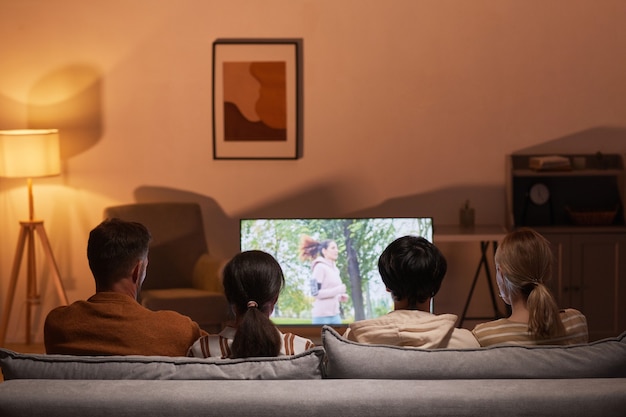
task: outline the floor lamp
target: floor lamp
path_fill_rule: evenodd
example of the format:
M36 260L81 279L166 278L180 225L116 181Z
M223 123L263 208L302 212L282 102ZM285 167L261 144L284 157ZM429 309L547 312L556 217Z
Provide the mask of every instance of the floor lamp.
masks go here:
M9 319L15 295L16 288L25 248L27 256L27 267L26 330L26 343L31 344L31 333L32 311L33 307L40 304L40 295L38 291L36 268L35 247L35 236L39 237L49 267L55 283L58 295L62 303L67 305L68 301L54 256L44 228L43 221L35 219L32 186L32 178L57 175L61 174L60 163L59 138L57 129L44 129L30 130L10 130L0 131L0 176L7 177L27 178L29 210L29 218L20 222L20 231L0 327L0 346L4 346Z

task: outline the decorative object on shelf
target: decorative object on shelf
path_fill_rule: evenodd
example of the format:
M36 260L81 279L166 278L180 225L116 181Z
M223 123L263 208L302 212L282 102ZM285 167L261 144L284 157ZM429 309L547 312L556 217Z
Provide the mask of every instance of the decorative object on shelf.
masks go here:
M471 208L469 200L466 200L465 204L460 210L460 225L464 228L470 229L474 227L475 223L475 212L474 208Z
M542 182L537 182L530 187L529 193L529 197L532 203L540 206L545 204L549 201L550 197L550 190L546 184Z
M31 332L32 308L40 303L40 295L38 291L36 268L35 247L35 233L39 236L50 270L55 282L58 295L62 303L68 304L67 298L46 232L42 221L34 218L34 204L32 188L32 177L58 176L61 172L59 138L58 131L53 129L0 130L0 177L27 178L29 209L29 220L20 221L20 232L4 307L0 329L0 346L4 345L8 324L25 247L27 251L27 289L26 312L26 343L31 344Z
M570 218L573 224L577 225L596 226L604 226L613 224L618 211L618 206L611 210L575 210L568 206L565 206L565 210Z
M296 159L300 157L302 130L302 39L217 39L213 44L213 159Z
M529 168L535 170L541 171L558 170L571 170L571 163L569 158L562 156L554 155L552 156L537 156L529 158Z

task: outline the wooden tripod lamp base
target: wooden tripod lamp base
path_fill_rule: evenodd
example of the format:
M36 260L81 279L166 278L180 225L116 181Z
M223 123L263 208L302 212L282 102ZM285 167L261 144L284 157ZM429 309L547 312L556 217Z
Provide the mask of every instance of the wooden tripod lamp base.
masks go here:
M8 290L0 327L0 346L4 346L8 324L25 247L27 247L27 299L26 322L26 341L29 345L31 341L31 333L32 307L40 304L40 296L37 289L37 281L35 253L35 233L39 236L49 266L54 279L60 300L67 305L67 299L56 263L42 221L34 219L34 208L32 188L32 177L38 177L55 176L61 174L59 135L57 129L19 129L15 130L0 130L0 177L27 178L28 192L29 220L20 222L21 227Z
M32 308L40 304L41 298L37 288L37 281L35 251L35 233L39 238L45 254L47 264L53 277L59 299L63 305L67 305L68 301L45 229L42 220L29 220L27 221L20 221L20 231L5 304L2 316L2 322L0 328L0 346L4 346L5 339L21 265L23 260L24 250L27 247L27 283L26 316L26 343L30 344L32 340L31 336Z

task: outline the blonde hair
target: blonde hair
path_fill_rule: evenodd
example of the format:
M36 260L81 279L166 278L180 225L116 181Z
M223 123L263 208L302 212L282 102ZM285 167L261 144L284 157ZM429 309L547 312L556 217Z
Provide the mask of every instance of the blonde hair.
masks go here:
M532 336L538 339L557 337L565 334L565 329L561 320L558 306L546 284L551 277L553 256L549 242L540 234L529 228L521 228L508 233L498 247L495 254L495 261L500 269L504 284L504 290L509 299L515 296L525 297L529 313L528 330Z

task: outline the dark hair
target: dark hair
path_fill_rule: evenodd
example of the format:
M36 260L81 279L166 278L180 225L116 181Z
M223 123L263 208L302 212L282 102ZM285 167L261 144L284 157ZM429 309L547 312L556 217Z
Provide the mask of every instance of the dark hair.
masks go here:
M134 222L129 222L113 217L102 222L90 232L87 248L87 254L89 265L96 282L96 289L108 289L113 283L122 278L130 276L137 261L147 256L151 239L150 233L146 227L140 223Z
M321 251L328 248L329 244L336 241L329 239L324 240L320 241L317 241L306 235L302 235L300 241L300 247L299 245L301 259L305 260L310 259L312 260L319 256L323 256Z
M267 253L257 250L242 252L233 257L225 266L223 270L223 284L227 300L232 306L236 315L239 319L239 325L231 346L231 358L256 357L272 357L280 355L281 339L278 330L269 318L275 303L284 285L284 277L281 267L274 257Z
M381 277L386 286L391 292L394 299L399 300L407 299L408 308L416 308L417 303L423 303L438 292L447 269L447 262L439 249L423 237L411 236L404 236L397 239L387 246L379 258L378 266Z

